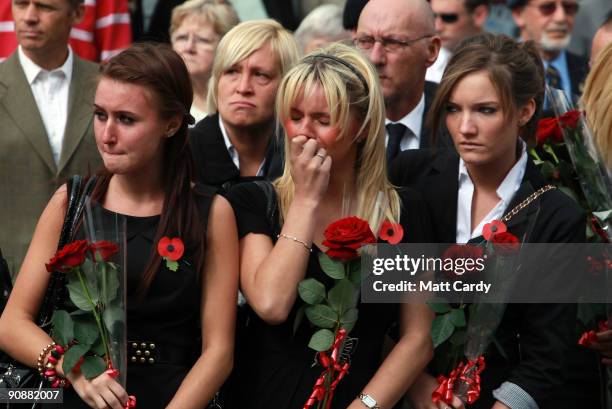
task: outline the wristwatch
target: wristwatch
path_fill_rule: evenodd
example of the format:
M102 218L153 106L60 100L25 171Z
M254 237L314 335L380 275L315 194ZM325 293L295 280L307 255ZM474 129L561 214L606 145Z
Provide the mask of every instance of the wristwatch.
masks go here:
M377 402L373 397L368 394L366 394L360 393L358 396L361 401L367 408L372 409L380 409L380 408L377 403Z

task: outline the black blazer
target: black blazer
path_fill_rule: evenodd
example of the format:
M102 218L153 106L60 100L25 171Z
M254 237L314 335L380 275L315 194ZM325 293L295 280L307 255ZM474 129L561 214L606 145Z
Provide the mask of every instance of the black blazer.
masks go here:
M284 145L281 137L271 135L263 171L264 177L241 177L240 172L233 162L225 144L222 132L219 126L219 113L206 117L189 131L189 140L195 164L196 182L221 187L228 190L233 184L244 181L262 179L273 180L282 175L284 164Z
M572 91L574 95L579 97L583 91L585 80L589 70L588 60L585 58L567 51L566 54L568 69L571 83Z
M505 353L505 358L493 344L486 353L487 367L482 375L482 392L479 400L471 408L490 408L495 400L491 392L507 380L521 387L542 407L564 385L564 363L566 356L576 342L575 332L576 308L571 304L509 304L495 336ZM459 157L456 152L445 150L414 150L402 152L393 163L390 170L390 180L396 185L413 187L421 192L432 216L436 241L442 243L455 243L456 237ZM585 242L585 218L583 212L569 197L557 190L551 190L542 195L506 223L509 231L525 243L556 243ZM539 188L546 184L532 160L529 160L522 183L507 209L514 207ZM540 279L548 270L543 268L529 277L543 286L546 280ZM556 266L560 261L554 260Z

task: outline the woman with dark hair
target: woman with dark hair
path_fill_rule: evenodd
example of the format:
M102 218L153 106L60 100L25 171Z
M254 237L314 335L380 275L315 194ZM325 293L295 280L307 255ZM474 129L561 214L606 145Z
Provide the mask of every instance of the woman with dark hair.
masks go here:
M452 137L456 151L413 151L402 153L392 165L391 180L399 185L416 187L423 195L433 215L435 239L441 243L465 243L471 240L482 240L483 225L504 218L508 230L523 243L554 243L585 242L585 219L579 207L568 197L559 191L546 186L543 178L527 154L525 140L533 140L542 104L544 89L543 66L533 42L520 43L503 35L482 34L463 42L447 66L430 111L434 130L441 123L445 124ZM500 349L492 346L486 351L487 368L482 374L482 390L480 399L469 408L543 408L564 383L562 362L576 340L573 332L576 315L575 306L570 304L509 304L495 335ZM438 384L432 376L423 374L411 389L411 395L417 409L448 408L443 402L433 404L431 394ZM529 275L549 274L548 266ZM560 268L562 260L555 260L555 267ZM454 407L462 407L455 398ZM571 283L558 283L560 288Z
M233 212L227 201L210 188L195 188L193 184L193 166L187 138L192 89L187 70L180 56L166 46L141 44L127 49L102 66L94 104L94 134L105 166L98 176L92 196L93 203L105 212L125 215L127 222L127 343L146 344L157 353L157 359L141 363L128 357L127 391L137 397L139 408L203 408L228 376L232 366L238 267L237 233ZM35 325L35 318L49 279L44 265L54 254L66 208L66 187L62 187L52 198L41 216L28 253L0 323L0 344L2 349L21 361L35 367L39 354L51 341L50 336ZM64 395L64 407L124 408L127 401L126 391L106 373L88 381L80 372L63 373L61 359L56 366L58 374L70 381L76 394L68 389ZM178 237L184 242L185 250L177 271L170 271L157 252L157 244L163 236Z

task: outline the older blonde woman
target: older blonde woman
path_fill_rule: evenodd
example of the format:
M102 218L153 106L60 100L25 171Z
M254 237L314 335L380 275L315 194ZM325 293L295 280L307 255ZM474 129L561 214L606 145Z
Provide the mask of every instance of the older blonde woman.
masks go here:
M207 101L208 83L217 46L222 36L234 26L239 23L239 19L234 9L229 2L222 0L189 0L173 9L170 30L170 35L173 49L178 52L186 63L191 79L194 97L190 112L193 117L198 121L205 117L208 112Z
M387 180L384 139L384 103L376 71L359 52L347 46L336 44L303 58L282 80L276 100L277 115L286 133L284 174L270 188L276 195L267 195L261 184L247 183L234 186L229 196L236 212L241 239L241 287L249 305L249 323L241 359L237 360L237 382L241 400L238 406L242 409L258 408L293 409L305 404L321 371L321 367L313 367L314 351L307 346L313 331L305 319L293 332L294 322L301 303L297 296L297 284L307 276L328 282L318 263L318 254L325 250L323 232L328 224L348 214L367 220L376 233L383 219L402 223L407 242L428 242L429 227L423 203L414 191L397 191ZM349 372L336 389L331 407L335 409L391 408L401 397L431 357L432 349L430 337L431 313L426 305L359 304L359 320L350 335L359 339L359 346L353 353ZM380 358L385 333L394 321L399 321L400 339L383 363ZM277 206L279 217L269 218L269 209Z

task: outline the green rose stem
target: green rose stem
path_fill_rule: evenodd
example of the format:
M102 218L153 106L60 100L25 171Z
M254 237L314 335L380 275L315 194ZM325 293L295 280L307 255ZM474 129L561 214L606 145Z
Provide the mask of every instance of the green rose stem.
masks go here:
M93 301L89 292L88 288L80 271L78 268L73 269L77 276L89 302L93 307L92 313L93 313L97 326L101 336L107 358L107 360L110 359L110 353L107 340L105 331L102 324L99 313L97 309L97 305Z

